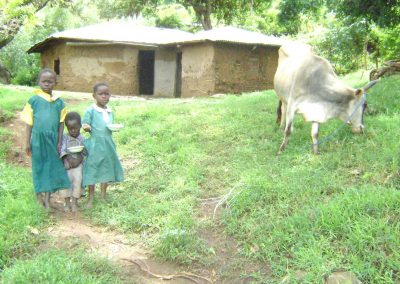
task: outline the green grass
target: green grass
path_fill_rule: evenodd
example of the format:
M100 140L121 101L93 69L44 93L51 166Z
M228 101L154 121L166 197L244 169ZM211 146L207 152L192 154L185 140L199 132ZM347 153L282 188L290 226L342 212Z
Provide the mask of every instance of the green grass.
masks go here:
M273 91L269 91L222 98L176 99L113 101L110 105L116 110L118 122L124 123L126 127L114 135L126 172L126 181L110 188L110 203L96 203L94 209L85 213L94 222L124 232L129 238L142 241L159 257L182 263L201 262L213 255L214 249L206 245L198 231L212 228L212 224L199 222L200 199L224 195L232 189L234 194L229 198L221 218L226 233L234 237L240 245L240 251L249 263L256 261L266 262L271 267L274 279L278 282L285 276L301 271L306 273L302 283L321 283L324 276L340 268L354 272L363 283L398 283L400 279L399 271L400 209L399 176L400 106L399 75L383 79L368 92L368 107L365 119L366 131L365 135L353 135L347 126L320 147L321 155L316 156L311 153L310 125L296 117L295 130L284 153L278 157L276 153L283 137L282 133L275 124L276 97ZM342 124L338 121L331 121L321 125L320 138L326 137ZM358 74L345 77L353 86L362 86L366 81ZM88 102L70 108L82 113ZM260 282L269 282L264 274L256 275Z
M5 119L7 120L15 117L15 112L18 110L22 110L23 106L29 98L33 93L28 92L25 90L20 90L17 88L13 88L0 84L0 120Z
M0 161L0 254L0 269L12 262L13 259L27 253L31 253L36 245L40 242L40 237L30 233L30 228L42 228L46 223L46 216L43 210L38 206L34 200L33 189L31 183L31 177L28 170L8 165L3 162L5 161Z
M241 245L241 253L250 259L269 262L277 279L300 270L307 272L305 280L313 284L335 269L346 269L354 272L364 283L395 283L399 281L399 258L395 248L399 246L400 230L398 223L399 209L394 205L400 202L398 170L400 132L398 128L400 121L399 106L398 76L385 79L368 92L369 109L365 119L366 135L353 135L347 127L320 147L322 154L318 156L311 155L310 126L298 116L288 149L280 156L275 155L283 135L274 124L277 99L272 91L232 96L221 99L167 100L128 103L114 102L119 118L127 127L115 136L120 154L131 169L126 172L126 182L115 188L111 195L112 202L108 205L100 204L88 214L95 221L146 241L160 257L186 263L204 258L214 250L194 243L203 243L197 233L201 225L196 218L199 207L199 199L223 195L233 188L237 194L228 201L229 209L224 211L223 220L227 232L235 237ZM322 124L320 137L326 137L342 124L338 120ZM383 256L382 245L388 250ZM364 80L354 85L363 86ZM346 79L356 81L354 76Z
M13 134L4 128L0 127L0 269L9 264L16 258L24 254L33 252L35 247L40 240L40 237L30 234L30 228L40 228L46 224L46 220L45 213L37 205L34 201L33 191L30 174L27 169L17 167L7 164L5 160L8 151L11 146L10 136ZM8 88L0 88L0 108L3 119L7 120L15 116L15 111L20 110L29 97L29 93Z
M50 250L34 257L28 260L22 260L16 261L12 267L4 270L2 274L3 283L11 284L24 283L72 283L91 284L122 283L116 278L117 270L113 267L105 260L92 255L88 255L86 252L82 251L71 252L67 253L61 250Z

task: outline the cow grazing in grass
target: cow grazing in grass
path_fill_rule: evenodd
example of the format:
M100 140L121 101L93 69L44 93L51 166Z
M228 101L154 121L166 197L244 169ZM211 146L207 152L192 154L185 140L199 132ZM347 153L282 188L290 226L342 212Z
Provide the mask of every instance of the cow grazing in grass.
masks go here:
M363 115L366 105L366 91L376 83L374 80L358 90L347 86L339 80L332 67L328 61L314 54L311 47L307 45L296 43L282 46L279 51L279 59L277 71L274 78L274 85L276 93L280 100L281 105L278 109L278 119L284 132L284 138L278 153L282 152L288 144L288 139L293 129L293 123L295 112L302 114L305 121L312 122L312 128L311 133L313 145L313 152L318 155L318 136L319 124L327 121L333 118L338 118L347 123L350 124L354 133L362 133L364 128L363 121ZM279 117L279 108L281 112L281 120Z

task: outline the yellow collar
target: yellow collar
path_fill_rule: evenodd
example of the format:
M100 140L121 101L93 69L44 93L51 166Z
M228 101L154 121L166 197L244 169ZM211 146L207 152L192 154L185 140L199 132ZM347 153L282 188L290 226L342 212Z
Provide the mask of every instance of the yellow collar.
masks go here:
M36 91L35 89L35 94L36 94L44 99L49 102L53 102L57 100L59 97L60 99L60 95L52 95L52 96L49 94L39 89L37 89Z

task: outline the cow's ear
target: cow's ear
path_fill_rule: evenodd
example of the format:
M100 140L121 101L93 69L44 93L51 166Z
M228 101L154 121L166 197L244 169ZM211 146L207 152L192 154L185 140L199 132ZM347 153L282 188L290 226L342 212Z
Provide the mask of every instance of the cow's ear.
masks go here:
M356 97L358 97L362 96L363 92L362 89L356 89L355 94Z

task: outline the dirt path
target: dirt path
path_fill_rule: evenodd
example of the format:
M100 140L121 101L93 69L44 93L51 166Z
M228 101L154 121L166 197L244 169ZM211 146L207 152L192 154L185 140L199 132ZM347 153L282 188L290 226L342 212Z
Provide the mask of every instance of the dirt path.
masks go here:
M76 246L83 246L89 251L106 258L120 267L122 271L121 280L127 283L164 283L167 281L174 284L199 283L214 283L211 281L207 281L205 277L184 271L183 268L172 263L158 261L153 259L145 248L138 244L133 244L129 242L125 236L114 231L110 231L103 227L93 225L79 213L67 213L63 212L63 203L61 198L52 198L52 215L57 222L54 226L47 228L46 233L54 238L51 247L65 247L66 243L69 248Z
M70 247L82 245L90 251L106 258L122 268L121 280L126 283L169 283L176 284L196 283L200 284L207 283L255 283L251 276L242 276L257 273L269 274L269 268L264 264L250 263L240 257L237 242L233 239L226 236L217 220L213 218L215 203L202 202L197 218L199 222L205 222L210 225L205 229L199 232L201 238L205 240L208 246L214 248L215 254L209 265L194 264L190 267L183 267L170 262L163 262L155 260L146 249L139 244L130 243L124 235L114 231L110 231L103 227L93 225L79 213L64 213L62 200L55 195L50 202L53 209L52 216L57 220L54 226L47 228L46 233L53 237L51 243L44 244L44 248L53 247L65 248L66 244ZM26 167L31 165L30 158L24 154L25 131L13 131L17 129L24 129L24 123L18 118L5 123L5 126L13 132L13 146L9 155L9 162ZM90 101L90 94L70 93L66 100L69 106L84 101Z

